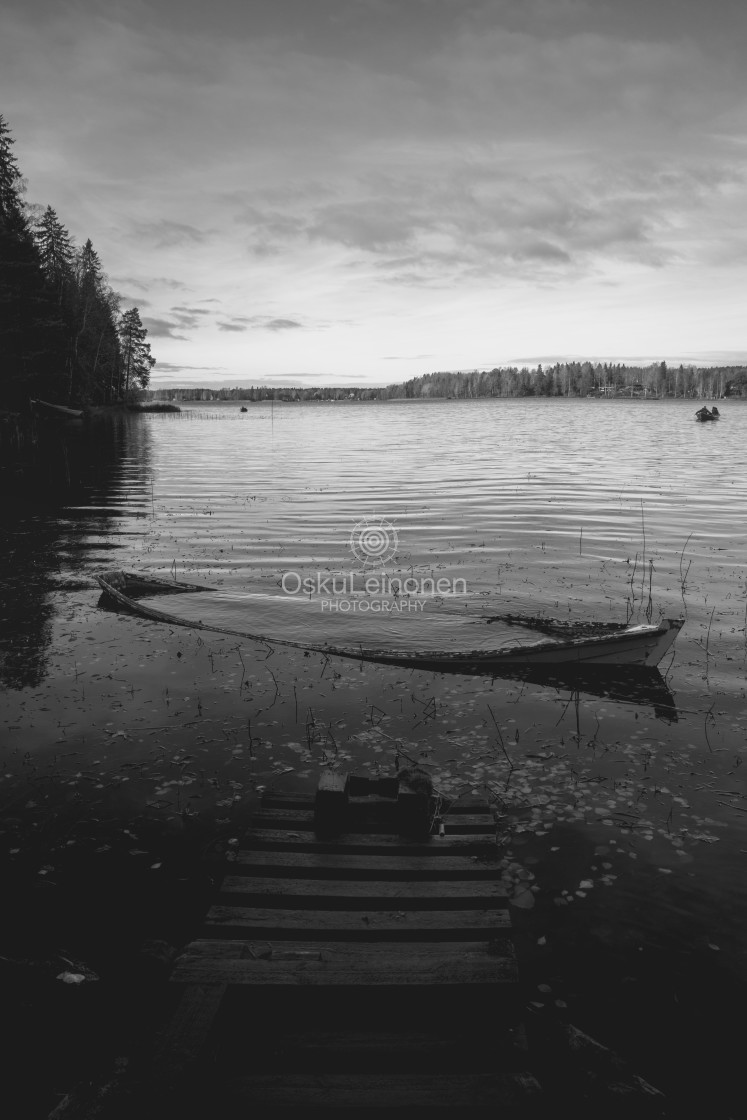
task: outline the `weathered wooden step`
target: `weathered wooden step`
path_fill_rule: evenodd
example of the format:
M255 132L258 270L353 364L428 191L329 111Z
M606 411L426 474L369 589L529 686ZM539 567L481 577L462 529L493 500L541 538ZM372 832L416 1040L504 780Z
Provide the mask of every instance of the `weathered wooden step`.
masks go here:
M292 954L312 951L329 959L359 958L363 952L369 958L386 959L392 957L445 953L455 957L471 954L483 954L514 958L513 942L509 931L502 931L497 935L483 942L465 941L449 941L444 947L433 941L350 943L315 942L311 944L306 940L293 941L288 939L273 942L265 938L252 939L198 938L188 944L180 953L175 964L190 960L210 960L216 958L250 959L269 958L273 956L292 959Z
M183 991L175 1013L156 1043L152 1059L155 1082L167 1090L183 1081L186 1072L193 1063L203 1057L228 987L220 982L208 982L204 984L190 984Z
M383 987L397 989L415 987L489 985L517 983L515 962L486 956L456 960L446 957L427 959L403 956L400 960L321 961L308 952L302 959L238 960L218 958L213 963L199 962L185 963L177 966L172 980L192 984L219 983L230 985L261 987L273 986L308 987Z
M498 873L498 847L492 847L486 857L480 854L447 855L441 854L437 859L408 852L384 854L343 851L333 845L313 852L305 848L290 851L280 850L241 850L231 865L232 873L239 874L341 879L350 880L377 879L408 880L416 877L428 882L440 880L448 882L495 879Z
M269 938L298 937L313 939L364 940L403 940L412 939L433 940L470 940L483 939L511 927L507 911L486 909L446 910L387 910L362 912L347 910L299 910L276 908L248 908L216 905L209 910L204 926L211 936L219 935L224 931L230 938L238 932L247 937L265 936Z
M269 898L275 907L292 908L364 908L379 909L390 908L398 899L409 909L452 909L469 907L506 905L507 890L499 879L444 884L437 881L425 882L418 880L351 880L229 875L224 878L220 891L221 903L236 906L267 905Z
M458 1072L473 1072L480 1069L522 1072L527 1066L527 1044L523 1028L510 1028L497 1031L487 1029L484 1023L476 1024L470 1029L463 1023L451 1025L440 1020L430 1030L406 1031L395 1028L388 1030L301 1030L292 1028L271 1039L267 1048L267 1057L297 1072L404 1072L408 1073L441 1071ZM228 1060L227 1065L236 1060L230 1052L230 1044L220 1051ZM238 1059L241 1055L240 1045L235 1052Z
M267 829L252 828L245 833L244 841L246 846L252 850L265 849L276 849L292 851L321 852L337 851L342 854L422 855L437 858L447 855L468 854L487 854L498 847L493 841L484 839L482 835L460 835L432 836L427 841L411 840L392 834L349 833L342 835L333 842L313 840L303 830Z
M527 1051L519 1031L508 1028L486 1030L485 1023L467 1030L463 1023L448 1025L439 1020L436 1029L406 1029L399 1025L392 1029L319 1029L316 1024L305 1028L292 1025L276 1034L271 1032L247 1040L236 1028L223 1032L217 1052L218 1077L244 1072L247 1052L251 1048L255 1067L266 1073L286 1071L297 1073L425 1073L524 1072L528 1065Z
M286 794L270 792L263 793L261 804L262 808L273 809L293 809L298 810L309 809L313 810L315 799L315 794ZM488 802L482 799L471 798L451 803L448 808L449 816L464 813L468 814L491 813L491 808ZM362 803L370 799L353 796L348 799L355 804Z
M219 946L205 940L187 948L177 961L172 977L172 982L203 985L398 987L481 986L516 984L517 978L516 962L511 944L503 939L492 944L467 942L452 947L443 943L400 943L394 951L381 945L351 944L314 946L308 942L243 944L239 957L235 951L225 955L213 950Z
M317 827L313 811L307 809L263 808L255 812L252 817L253 827L267 829L294 829L300 831L313 833ZM458 835L475 833L493 835L495 831L495 819L491 813L461 813L442 817L446 835ZM371 815L356 812L359 806L351 802L348 806L347 818L350 832L359 831L369 834L392 833L392 822L382 813L379 819L372 819Z
M526 1110L512 1113L508 1109L522 1110L541 1093L539 1085L530 1074L475 1073L471 1074L438 1073L420 1074L284 1074L243 1075L221 1085L220 1107L234 1102L243 1108L272 1107L369 1109L373 1108L448 1107L456 1109L482 1107L491 1109L498 1120L505 1120L510 1116L526 1116Z

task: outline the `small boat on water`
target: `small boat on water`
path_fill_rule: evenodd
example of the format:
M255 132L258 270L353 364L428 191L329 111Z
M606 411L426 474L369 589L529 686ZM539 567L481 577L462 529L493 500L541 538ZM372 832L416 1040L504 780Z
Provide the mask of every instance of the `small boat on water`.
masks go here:
M656 666L675 640L684 623L684 619L664 619L659 624L625 625L582 624L575 630L566 623L557 623L540 640L509 643L492 649L399 651L401 650L304 643L184 618L145 604L140 601L164 594L182 594L216 591L210 587L115 570L96 577L106 599L120 608L152 620L230 635L258 641L360 660L434 670L469 673L499 671L505 668L561 665L567 667ZM537 630L536 619L528 624ZM512 616L514 625L522 623Z
M716 406L709 410L705 405L695 413L695 420L701 422L710 422L720 420L720 412Z

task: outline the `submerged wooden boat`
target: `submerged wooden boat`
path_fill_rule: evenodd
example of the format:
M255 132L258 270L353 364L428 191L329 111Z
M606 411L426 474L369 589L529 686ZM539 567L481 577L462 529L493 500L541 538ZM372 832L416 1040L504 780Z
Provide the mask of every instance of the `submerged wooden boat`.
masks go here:
M596 633L586 633L581 637L545 637L539 640L505 645L494 649L405 651L349 646L304 643L182 618L167 611L145 605L140 600L164 594L179 594L215 591L210 587L121 571L100 574L97 579L105 597L119 607L152 620L313 651L360 660L434 670L470 673L500 671L507 667L564 666L656 666L671 646L684 623L684 619L664 619L658 624L647 624L611 629L607 627Z

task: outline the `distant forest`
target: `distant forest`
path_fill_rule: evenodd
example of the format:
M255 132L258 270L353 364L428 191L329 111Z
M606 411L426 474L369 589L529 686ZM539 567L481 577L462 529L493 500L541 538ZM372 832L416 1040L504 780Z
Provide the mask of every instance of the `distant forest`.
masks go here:
M129 400L148 385L153 360L137 306L122 312L119 297L109 285L100 260L90 239L78 248L51 205L34 207L25 202L25 182L13 153L14 140L4 117L0 114L0 365L1 407L7 410L25 411L31 397L59 404L100 404Z
M147 395L150 399L169 401L211 401L224 400L256 402L268 400L300 401L313 400L378 400L435 398L540 397L641 397L716 398L747 395L747 366L711 367L682 366L670 367L661 362L642 367L608 363L570 362L548 366L495 368L489 371L450 371L429 373L402 383L391 384L383 388L343 387L276 388L264 386L225 388L184 388L151 390Z

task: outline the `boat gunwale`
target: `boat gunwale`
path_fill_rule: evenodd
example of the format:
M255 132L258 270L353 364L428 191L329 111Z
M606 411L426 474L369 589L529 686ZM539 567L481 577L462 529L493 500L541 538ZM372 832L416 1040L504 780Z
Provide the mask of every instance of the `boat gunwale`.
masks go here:
M310 644L182 619L165 611L143 606L110 581L116 576L124 582L159 587L170 592L219 592L216 588L153 576L143 577L131 572L117 571L95 576L102 591L131 612L156 621L240 637L255 641L356 659L421 667L436 667L440 665L482 665L486 667L535 662L539 664L595 664L593 656L588 662L581 656L556 662L536 660L546 654L568 652L581 654L586 646L593 652L665 636L675 629L674 639L684 624L684 619L664 619L658 624L639 624L627 629L579 638L545 638L538 641L503 648L456 651L428 650L412 652L351 646L338 646ZM644 647L642 664L649 665ZM620 666L634 664L623 661ZM611 668L614 662L605 662Z

